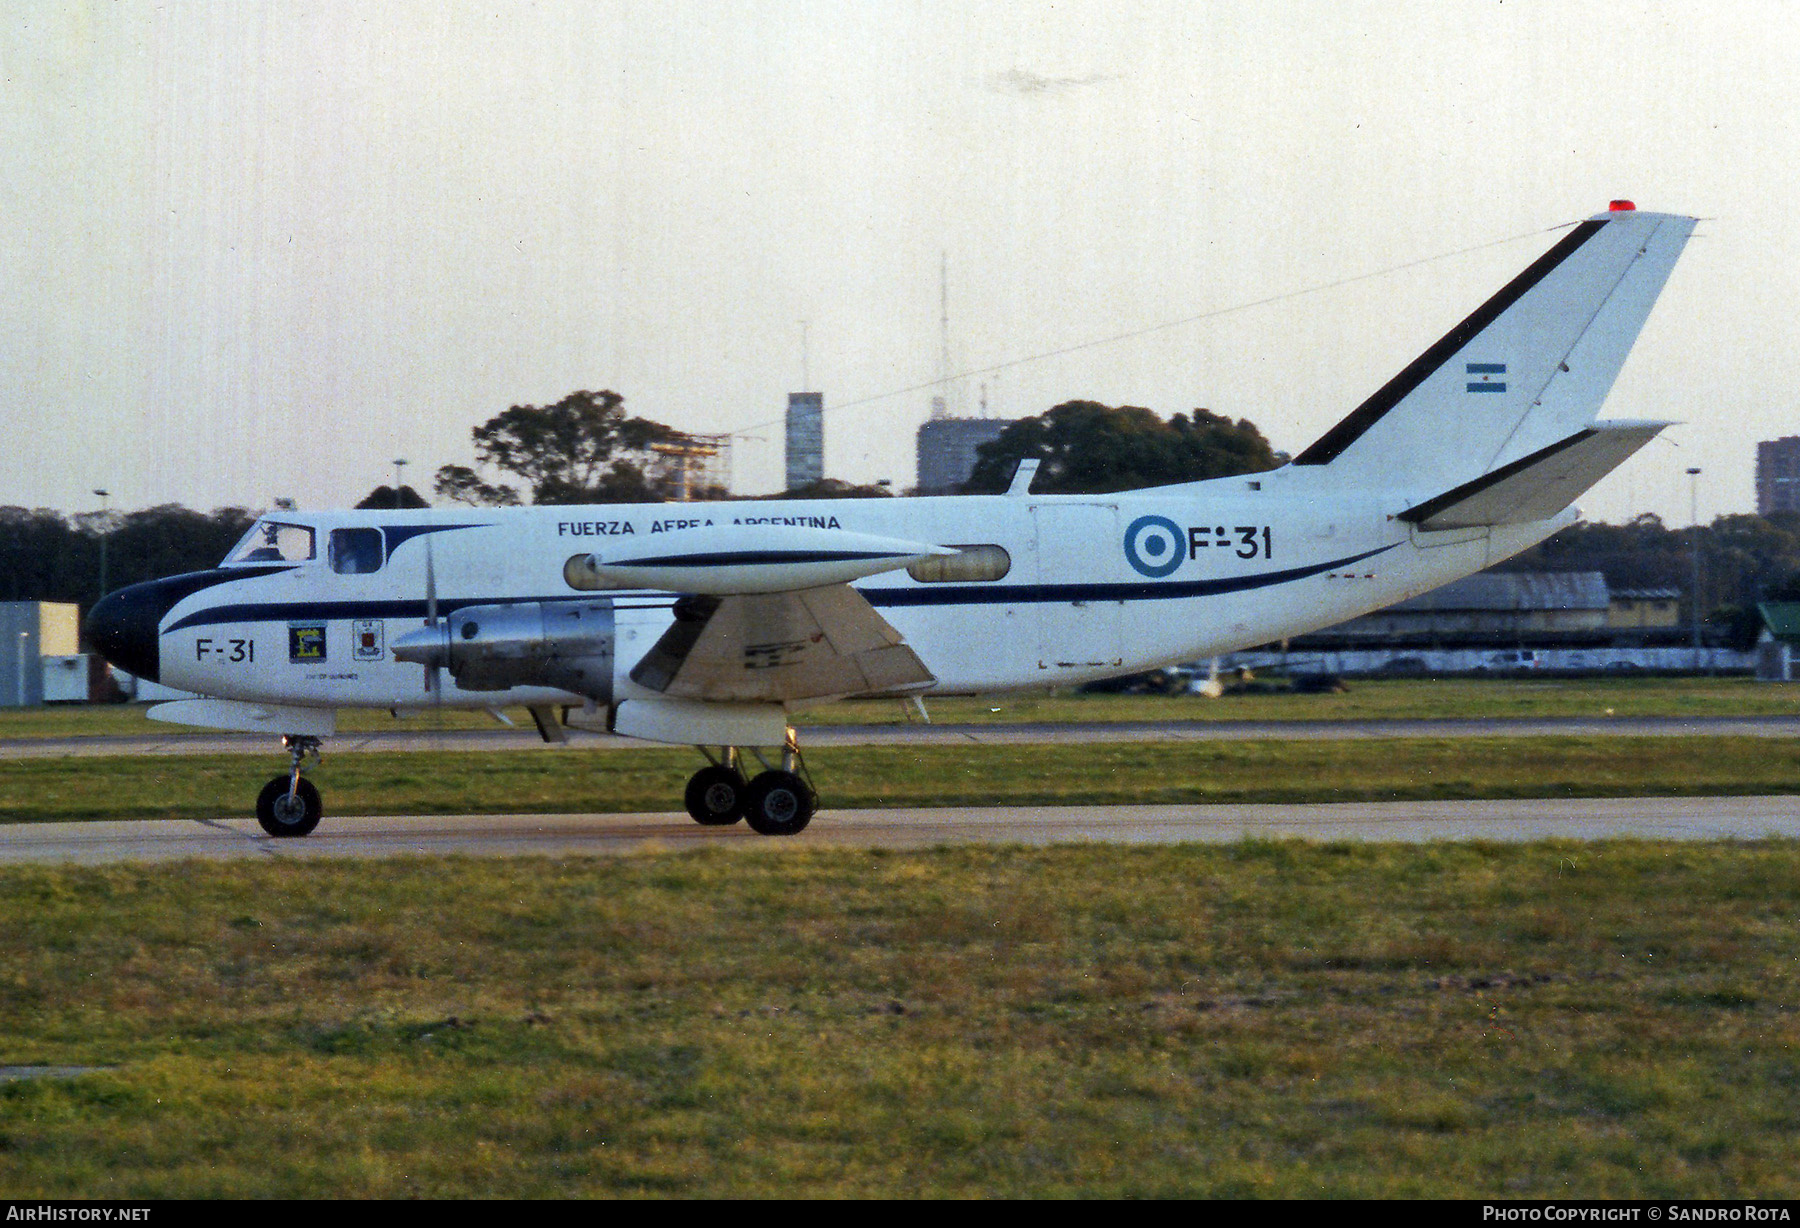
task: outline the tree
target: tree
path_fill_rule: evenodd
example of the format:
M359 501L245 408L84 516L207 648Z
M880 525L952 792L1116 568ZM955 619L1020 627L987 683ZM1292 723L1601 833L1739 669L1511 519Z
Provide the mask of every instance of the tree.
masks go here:
M358 509L410 509L425 508L430 505L409 485L401 485L397 492L394 487L384 484L376 487L360 501L353 506Z
M1004 491L1021 459L1036 457L1042 462L1032 489L1044 493L1103 493L1220 477L1275 468L1279 459L1261 432L1248 420L1233 421L1199 408L1191 416L1179 413L1167 422L1151 410L1130 406L1115 408L1088 401L1070 401L1008 426L995 441L979 445L977 462L963 490L973 493Z
M582 391L547 406L515 405L472 431L478 461L525 480L533 503L556 504L662 501L674 491L651 445L683 439L682 433L661 423L625 415L622 396L612 391ZM437 473L433 491L441 498L473 504L514 505L521 501L517 487L489 483L467 466L443 466Z
M832 478L823 478L818 481L775 494L757 497L765 499L833 499L891 497L893 492L882 485L859 485Z
M486 483L473 468L457 465L445 465L437 471L434 481L434 493L441 499L474 506L518 506L520 502L517 490L513 487Z

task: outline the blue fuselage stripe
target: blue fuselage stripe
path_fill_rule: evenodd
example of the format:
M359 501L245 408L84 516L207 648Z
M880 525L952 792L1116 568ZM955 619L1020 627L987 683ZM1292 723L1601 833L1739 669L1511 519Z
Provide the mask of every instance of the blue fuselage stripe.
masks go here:
M1395 544L1304 567L1233 577L1188 581L1007 585L1002 584L968 585L922 584L916 587L856 589L876 609L966 605L1006 605L1141 600L1164 601L1248 591L1296 581L1348 566L1395 548ZM423 599L317 602L269 602L222 605L190 613L164 629L164 635L190 627L246 622L352 619L427 619L427 604ZM439 599L436 611L441 618L467 606L595 600L606 593L505 598Z

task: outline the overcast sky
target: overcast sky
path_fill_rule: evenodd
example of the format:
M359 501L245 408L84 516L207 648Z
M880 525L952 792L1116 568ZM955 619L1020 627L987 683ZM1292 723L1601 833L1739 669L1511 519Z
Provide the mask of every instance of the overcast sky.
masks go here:
M438 464L471 461L469 429L511 404L549 402L576 388L618 390L630 411L695 431L739 431L734 480L741 494L779 488L784 397L801 385L804 319L812 386L825 394L827 475L908 486L930 390L883 397L939 374L939 263L948 258L952 361L958 370L1005 367L952 389L960 412L1023 417L1074 397L1250 418L1288 451L1309 443L1553 241L1552 228L1603 209L1610 197L1705 217L1607 405L1606 415L1684 420L1582 501L1591 517L1619 521L1645 510L1687 522L1687 465L1701 465L1700 516L1753 509L1754 441L1800 432L1800 246L1783 214L1800 172L1800 7L1793 3L1447 2L752 3L9 3L0 14L0 503L88 510L106 486L115 506L344 505L391 478L396 455L422 488ZM1207 314L1206 318L1041 361L1018 360Z

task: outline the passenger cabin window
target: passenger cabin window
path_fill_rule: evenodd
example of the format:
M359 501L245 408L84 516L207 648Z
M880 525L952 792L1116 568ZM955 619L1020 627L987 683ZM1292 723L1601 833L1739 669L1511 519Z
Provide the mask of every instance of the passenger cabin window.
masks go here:
M314 530L308 526L264 520L255 524L226 559L226 565L273 562L303 562L315 558Z
M366 574L378 571L383 563L383 545L380 531L373 528L342 528L331 531L327 555L333 571L342 574Z
M952 547L958 551L956 555L930 557L910 564L906 570L914 580L929 583L952 582L992 582L1004 578L1010 571L1011 559L1007 550L998 544L957 544Z

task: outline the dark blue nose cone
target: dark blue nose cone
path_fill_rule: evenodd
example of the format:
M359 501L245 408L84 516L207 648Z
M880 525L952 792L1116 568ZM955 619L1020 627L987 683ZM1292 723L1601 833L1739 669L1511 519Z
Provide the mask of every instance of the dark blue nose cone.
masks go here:
M184 574L133 585L104 596L90 611L82 627L87 642L110 663L141 678L159 682L159 627L170 610L186 597L216 585L284 570L285 566L214 570Z
M168 594L164 581L128 586L105 596L90 610L83 624L83 633L88 643L110 663L136 676L154 681L159 679L159 626L162 618L180 597Z

